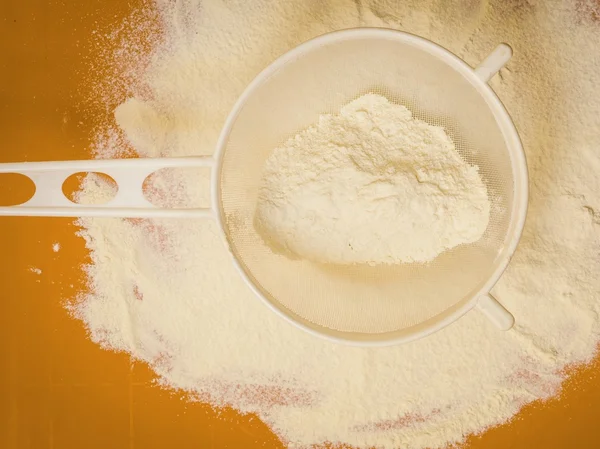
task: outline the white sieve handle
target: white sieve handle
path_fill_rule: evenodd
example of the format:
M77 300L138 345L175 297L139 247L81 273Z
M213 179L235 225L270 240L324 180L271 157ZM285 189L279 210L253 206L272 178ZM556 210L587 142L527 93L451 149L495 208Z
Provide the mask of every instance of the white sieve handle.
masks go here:
M502 43L495 48L475 69L475 73L482 81L486 83L509 61L513 54L512 49L509 45Z
M163 217L181 218L200 217L215 217L214 204L212 208L176 209L168 209L155 206L146 199L143 192L143 183L148 176L160 169L179 167L215 167L215 160L209 156L197 156L199 157L119 159L68 161L44 162L29 162L0 164L0 173L15 173L25 175L33 181L36 189L34 195L25 203L13 206L0 207L0 216L104 217L152 218ZM118 193L107 203L96 205L85 205L73 203L63 194L62 187L64 182L69 176L81 172L96 172L111 176L118 184Z
M490 294L480 296L477 306L499 329L505 331L509 330L513 327L515 320L512 314Z

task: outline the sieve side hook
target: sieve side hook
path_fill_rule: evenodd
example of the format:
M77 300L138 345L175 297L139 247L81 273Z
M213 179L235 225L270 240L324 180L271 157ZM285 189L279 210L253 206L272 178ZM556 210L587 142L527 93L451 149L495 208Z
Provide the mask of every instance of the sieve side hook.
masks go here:
M508 44L502 43L497 46L475 69L475 73L483 82L487 83L511 58L513 53L512 49Z
M514 316L494 297L490 294L487 294L480 297L477 303L477 308L481 311L501 330L506 331L511 329L515 322Z

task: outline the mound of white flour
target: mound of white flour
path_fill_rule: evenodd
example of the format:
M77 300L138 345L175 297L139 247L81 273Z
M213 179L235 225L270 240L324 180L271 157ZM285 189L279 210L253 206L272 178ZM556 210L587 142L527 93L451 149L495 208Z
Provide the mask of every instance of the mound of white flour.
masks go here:
M267 241L300 257L319 262L344 264L361 263L375 264L431 261L442 252L458 245L478 241L485 231L489 220L490 206L486 189L476 167L470 165L461 158L444 129L414 118L407 108L390 102L381 95L366 94L344 106L338 115L322 115L317 124L304 130L273 151L265 165L256 213L256 225Z

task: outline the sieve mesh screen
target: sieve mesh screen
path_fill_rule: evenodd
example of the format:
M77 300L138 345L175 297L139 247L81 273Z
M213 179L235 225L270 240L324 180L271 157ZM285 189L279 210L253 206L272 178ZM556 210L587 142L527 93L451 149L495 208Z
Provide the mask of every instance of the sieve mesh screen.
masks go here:
M491 109L477 87L454 67L419 45L390 38L367 35L332 41L295 55L261 83L247 99L233 122L224 150L220 177L221 215L230 249L251 281L273 305L300 322L319 331L356 339L411 332L455 309L471 299L496 269L508 238L514 192L514 175L510 149ZM254 217L263 165L271 151L290 137L317 121L320 114L337 113L343 105L368 92L377 93L411 110L416 117L430 124L442 126L453 140L459 153L469 163L478 166L492 204L489 225L483 237L474 244L460 246L445 252L429 264L406 264L391 266L353 266L321 265L302 260L294 260L274 252L254 226Z

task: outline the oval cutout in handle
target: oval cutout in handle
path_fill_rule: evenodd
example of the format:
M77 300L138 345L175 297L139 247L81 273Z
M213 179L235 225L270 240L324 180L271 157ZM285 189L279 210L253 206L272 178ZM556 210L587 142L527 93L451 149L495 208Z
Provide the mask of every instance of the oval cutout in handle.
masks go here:
M20 205L25 203L31 199L35 193L36 188L34 182L28 177L19 173L0 173L0 207L11 207Z

